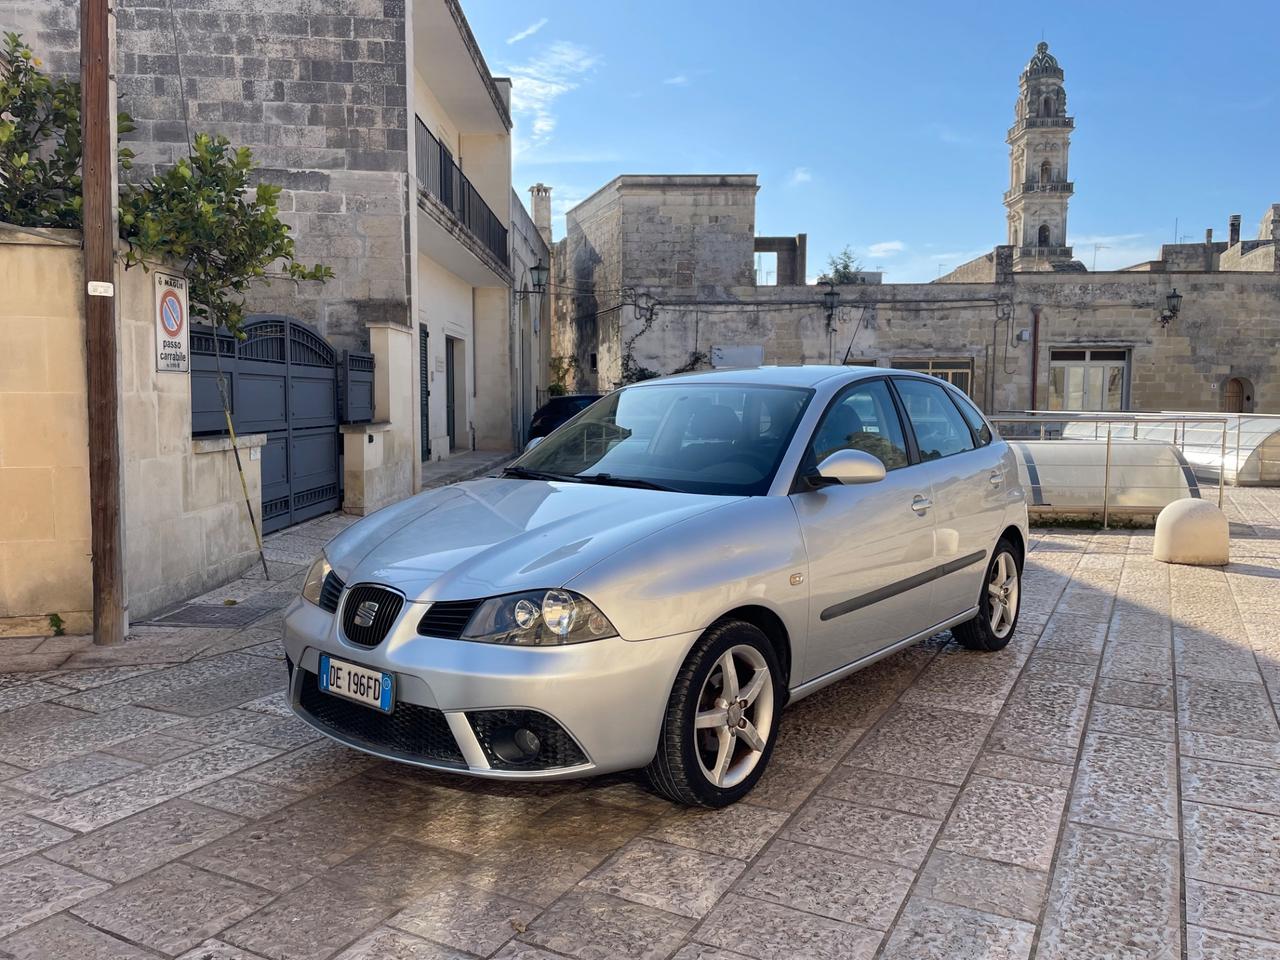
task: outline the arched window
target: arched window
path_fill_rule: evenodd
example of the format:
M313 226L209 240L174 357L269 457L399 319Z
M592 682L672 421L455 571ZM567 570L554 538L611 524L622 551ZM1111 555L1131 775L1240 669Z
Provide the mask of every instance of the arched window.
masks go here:
M1055 115L1055 111L1052 97L1047 95L1043 99L1041 116L1050 117Z
M1052 168L1049 160L1042 161L1040 168L1040 183L1047 183L1051 181Z
M1050 244L1050 227L1046 224L1041 224L1038 231L1038 246L1043 247L1048 247Z

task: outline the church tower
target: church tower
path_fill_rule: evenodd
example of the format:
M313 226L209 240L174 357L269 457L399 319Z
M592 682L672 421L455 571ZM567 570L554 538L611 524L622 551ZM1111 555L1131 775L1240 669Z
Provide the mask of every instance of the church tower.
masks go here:
M1075 121L1066 114L1066 99L1061 68L1043 40L1021 74L1019 95L1015 108L1015 121L1006 138L1010 148L1010 186L1004 196L1008 225L1008 244L1014 247L1014 271L1083 271L1083 266L1072 259L1072 250L1067 245L1067 212L1073 186L1068 174L1069 140Z

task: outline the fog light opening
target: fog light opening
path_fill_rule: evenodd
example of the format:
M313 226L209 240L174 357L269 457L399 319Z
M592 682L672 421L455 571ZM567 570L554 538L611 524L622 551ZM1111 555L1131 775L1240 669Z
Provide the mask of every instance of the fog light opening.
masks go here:
M501 726L491 734L490 743L493 753L504 762L514 764L524 764L534 762L541 750L541 739L527 727Z

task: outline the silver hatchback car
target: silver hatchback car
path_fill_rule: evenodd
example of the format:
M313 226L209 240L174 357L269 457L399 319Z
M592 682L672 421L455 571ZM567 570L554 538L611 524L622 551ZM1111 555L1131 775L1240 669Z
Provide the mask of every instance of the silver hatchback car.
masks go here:
M292 707L306 722L345 744L398 761L493 778L548 780L642 767L655 790L681 803L721 806L742 797L758 782L777 740L781 708L905 646L949 627L965 647L989 651L1005 647L1017 624L1027 509L1013 455L968 397L937 378L876 368L818 366L707 372L640 383L603 397L495 476L429 491L362 519L329 543L284 619Z

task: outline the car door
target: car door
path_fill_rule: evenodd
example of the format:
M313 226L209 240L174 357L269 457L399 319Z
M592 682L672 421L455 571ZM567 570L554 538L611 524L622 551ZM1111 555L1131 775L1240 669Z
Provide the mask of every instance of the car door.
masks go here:
M929 474L936 541L932 619L936 624L966 611L978 602L979 592L1005 507L999 493L1004 480L1000 446L992 444L988 427L985 442L980 443L951 388L938 381L922 377L894 377L894 385L908 420L923 469Z
M810 635L803 670L805 680L813 679L866 656L931 625L930 584L924 581L933 565L933 521L927 509L919 509L930 496L928 475L912 461L897 404L885 377L854 382L839 393L825 411L809 443L800 472L811 472L824 458L839 449L859 449L878 457L887 467L882 481L853 485L824 485L791 494L809 559Z

